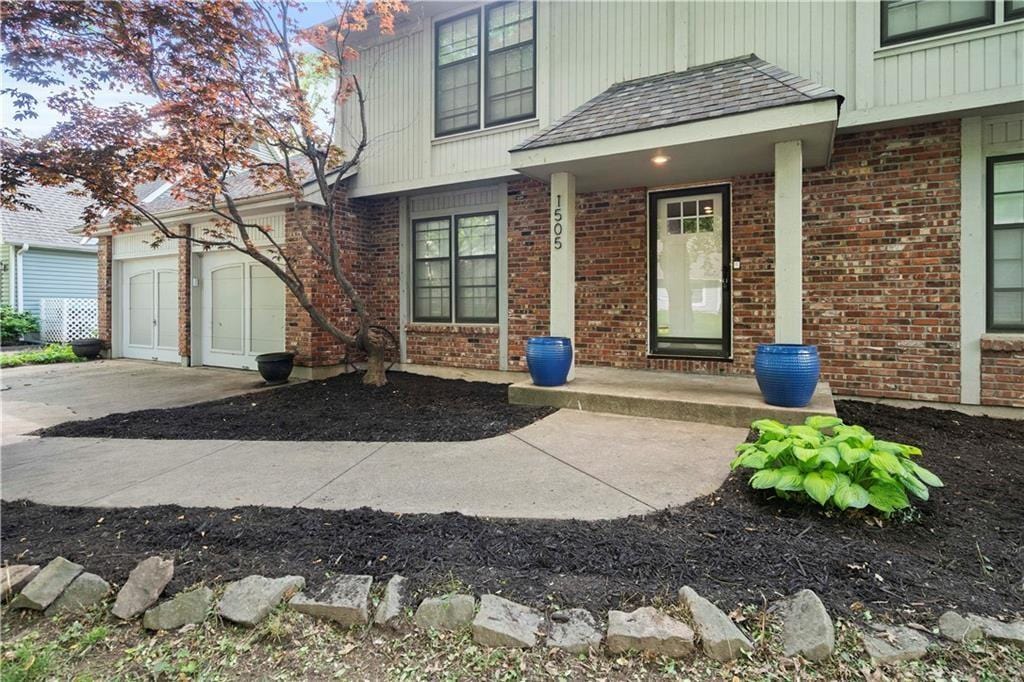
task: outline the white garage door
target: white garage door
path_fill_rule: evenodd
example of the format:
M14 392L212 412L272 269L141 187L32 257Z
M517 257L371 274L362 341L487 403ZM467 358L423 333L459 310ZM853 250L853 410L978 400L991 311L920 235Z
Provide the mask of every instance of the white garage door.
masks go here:
M178 351L178 277L176 256L123 260L121 281L122 353L123 357L174 362L178 362L180 358Z
M256 369L255 356L262 353L285 351L285 288L283 283L266 267L247 256L233 252L202 254L202 363L206 365L252 369Z

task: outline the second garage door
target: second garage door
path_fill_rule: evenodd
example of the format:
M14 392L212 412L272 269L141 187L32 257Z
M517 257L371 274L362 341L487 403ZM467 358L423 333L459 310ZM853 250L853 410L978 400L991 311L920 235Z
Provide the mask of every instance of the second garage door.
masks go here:
M202 364L247 369L256 369L255 356L262 353L283 351L285 340L285 286L269 269L247 256L232 251L202 254L202 308L201 312Z

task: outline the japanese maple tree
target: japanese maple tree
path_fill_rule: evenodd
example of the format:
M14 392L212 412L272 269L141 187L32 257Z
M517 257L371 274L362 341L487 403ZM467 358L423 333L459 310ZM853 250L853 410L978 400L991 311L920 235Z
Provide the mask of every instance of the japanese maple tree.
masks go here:
M154 241L187 239L203 248L231 248L246 254L275 273L316 324L347 345L366 351L370 363L363 382L384 385L383 341L373 333L365 300L344 269L335 198L345 176L357 166L368 144L364 90L352 67L359 55L351 43L360 32L392 33L396 15L407 10L404 0L338 0L331 5L335 20L302 30L302 3L297 0L87 0L83 1L31 0L2 5L3 64L9 78L2 93L10 98L15 120L36 116L37 99L17 87L18 82L41 86L53 93L46 104L63 118L46 136L33 140L5 128L0 171L0 200L5 208L30 210L24 185L76 185L93 200L82 217L88 231L107 225L117 232L143 226L154 231ZM326 267L359 318L359 332L341 328L313 300L290 255L269 230L244 218L238 202L256 192L287 191L297 200L319 194L326 241L298 226L309 252ZM136 189L158 180L170 181L173 198L215 218L212 228L185 235L149 210ZM342 150L337 113L342 105L353 109L355 124ZM333 83L333 95L323 116L317 109L322 99L305 85L316 81ZM125 94L126 103L101 107L96 96L111 90ZM238 185L248 185L243 197Z

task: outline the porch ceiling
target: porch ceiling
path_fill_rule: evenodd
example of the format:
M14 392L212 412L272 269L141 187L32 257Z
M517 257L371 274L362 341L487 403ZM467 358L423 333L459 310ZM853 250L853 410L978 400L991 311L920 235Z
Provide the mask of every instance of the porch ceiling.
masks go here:
M511 152L512 167L525 175L546 181L557 171L575 174L577 192L589 192L629 187L659 187L773 171L775 143L796 140L803 142L803 168L823 167L829 163L838 119L838 105L831 99L780 106L744 113L605 137L536 148L521 148ZM656 164L652 159L659 156L668 157L663 164Z

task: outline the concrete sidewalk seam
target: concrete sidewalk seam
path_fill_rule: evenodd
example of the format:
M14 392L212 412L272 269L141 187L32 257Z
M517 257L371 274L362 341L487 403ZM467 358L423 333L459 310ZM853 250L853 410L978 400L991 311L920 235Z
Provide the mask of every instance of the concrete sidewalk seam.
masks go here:
M158 472L108 493L98 496L76 504L76 506L86 506L97 501L117 494L158 477L190 465L209 457L231 447L241 444L244 441L231 441L225 445L196 458L167 469Z
M92 445L97 445L108 439L102 438L90 438L85 440L93 441L83 444L79 444L67 450L61 450L54 455L48 456L58 456L73 452ZM10 470L27 464L34 463L36 460L28 460L19 463L10 465L6 467L2 467L3 470ZM30 441L20 441L3 447L10 447L17 444L24 443ZM42 437L36 437L36 442L42 442Z
M657 507L616 486L611 484L595 475L562 459L548 451L526 440L518 435L514 432L508 434L525 444L552 458L564 465L622 494L647 507L652 511L656 511Z
M307 495L294 504L293 507L299 507L306 501L345 475L377 453L391 442L384 442L365 456Z

